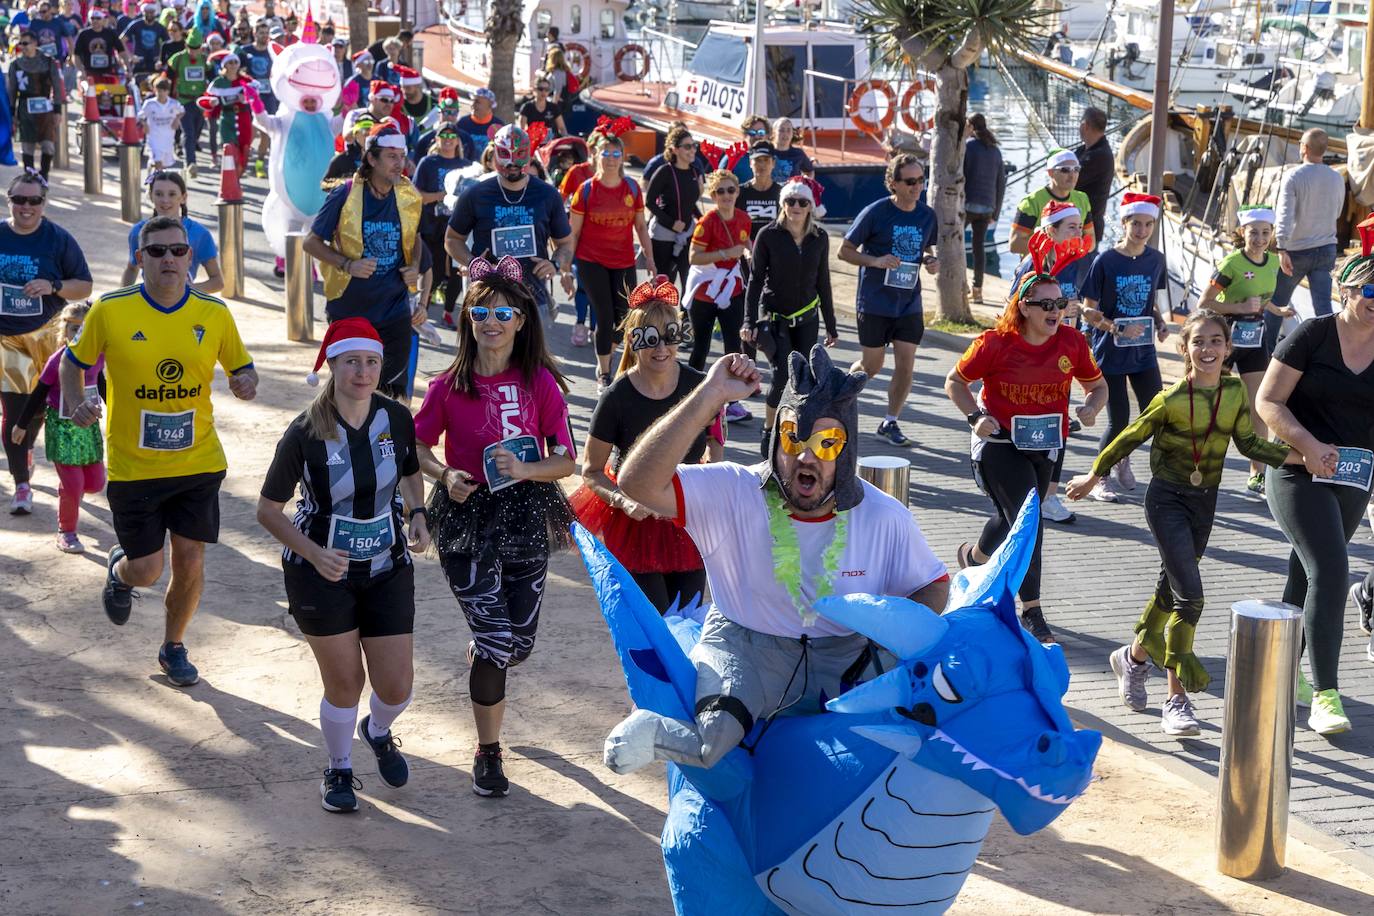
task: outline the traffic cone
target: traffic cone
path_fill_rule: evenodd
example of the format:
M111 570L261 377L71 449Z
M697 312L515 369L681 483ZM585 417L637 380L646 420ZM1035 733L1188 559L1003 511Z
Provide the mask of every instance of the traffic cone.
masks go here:
M243 198L236 159L237 153L234 144L225 144L222 159L219 201L227 203L235 203L242 202Z
M121 142L126 145L138 145L142 139L142 135L135 112L132 98L126 98L121 134Z
M83 101L84 106L83 113L84 120L88 122L95 122L100 120L100 115L97 96L93 83L87 81L84 88Z

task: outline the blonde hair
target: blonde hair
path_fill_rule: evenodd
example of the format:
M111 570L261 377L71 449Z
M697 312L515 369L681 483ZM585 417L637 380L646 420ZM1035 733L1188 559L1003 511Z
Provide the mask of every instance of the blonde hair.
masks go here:
M617 369L617 378L637 366L638 358L631 348L631 331L646 325L654 325L662 334L670 323L677 323L681 329L685 324L686 318L679 308L662 299L656 299L630 311L619 328L623 336L622 356Z
M334 401L335 381L331 368L331 375L307 408L305 414L308 431L313 438L323 441L336 441L338 436L339 415Z
M90 302L72 302L65 305L60 314L60 319L64 322L80 320L84 322L91 308Z
M1214 323L1219 327L1225 340L1225 347L1228 354L1231 350L1230 333L1230 328L1224 316L1211 309L1201 308L1192 312L1185 321L1179 332L1177 346L1181 355L1184 366L1185 374L1193 369L1188 352L1189 343L1194 333L1206 323Z
M733 183L738 187L739 183L738 177L731 171L724 169L718 169L711 172L705 176L705 190L708 195L713 194L725 181L729 181Z

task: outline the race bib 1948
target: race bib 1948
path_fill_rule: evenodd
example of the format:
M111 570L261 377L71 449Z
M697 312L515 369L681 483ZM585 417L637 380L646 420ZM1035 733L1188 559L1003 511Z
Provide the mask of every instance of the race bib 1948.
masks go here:
M161 451L178 451L191 448L194 444L195 409L177 413L161 413L145 410L141 412L141 427L140 444L141 448Z

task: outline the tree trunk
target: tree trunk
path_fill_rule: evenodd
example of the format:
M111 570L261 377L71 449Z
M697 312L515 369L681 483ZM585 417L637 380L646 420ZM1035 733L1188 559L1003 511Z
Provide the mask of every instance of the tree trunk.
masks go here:
M515 123L513 72L514 66L514 59L519 41L519 34L514 34L494 39L491 44L491 73L489 87L496 96L495 114L506 123Z
M368 0L345 0L346 15L349 33L349 39L352 52L356 53L368 47L369 27Z
M930 159L929 201L935 212L938 232L938 254L940 266L937 278L940 318L951 321L972 323L973 315L964 292L967 279L964 239L964 137L968 98L968 75L966 69L947 62L936 70L937 108Z

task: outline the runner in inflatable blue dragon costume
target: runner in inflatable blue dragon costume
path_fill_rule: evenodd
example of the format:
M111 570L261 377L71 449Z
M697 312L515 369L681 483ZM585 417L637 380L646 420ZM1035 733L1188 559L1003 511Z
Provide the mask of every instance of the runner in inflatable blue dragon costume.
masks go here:
M692 513L728 515L747 537L778 541L767 524L750 526L751 507L718 476L691 482L687 467L678 468L667 494L654 492L655 445L666 452L673 418L695 424L722 397L737 398L756 370L738 354L718 363L705 384L643 437L630 456L643 462L638 482L628 459L619 480L628 495L661 514L673 514L699 539L715 602L703 624L676 616L660 617L623 568L584 530L575 531L637 708L606 740L606 765L622 773L655 759L668 759L669 811L661 842L674 904L679 916L943 911L955 901L997 809L1018 833L1031 834L1052 822L1088 785L1101 737L1096 732L1075 730L1060 704L1069 676L1059 645L1042 646L1019 626L1014 599L1035 543L1039 504L1032 491L1008 537L986 564L958 572L943 617L889 587L865 595L843 588L849 578L867 578L902 552L869 540L867 558L825 547L821 564L803 546L797 567L823 570L819 587L803 575L796 614L821 633L847 634L853 662L837 676L831 636L786 639L747 629L724 617L720 604L737 596L723 555L738 545ZM771 510L796 484L799 466L834 482L827 498L840 519L864 503L909 514L899 503L854 476L856 456L832 447L857 429L857 394L865 378L836 371L819 346L808 361L794 353L769 464L745 469ZM719 720L753 715L746 741ZM787 576L783 563L757 567L768 580ZM876 538L901 539L902 527L881 527ZM783 461L799 441L807 447L798 461ZM846 536L844 522L835 525L831 543ZM845 576L857 559L866 576ZM701 482L713 498L695 498Z

